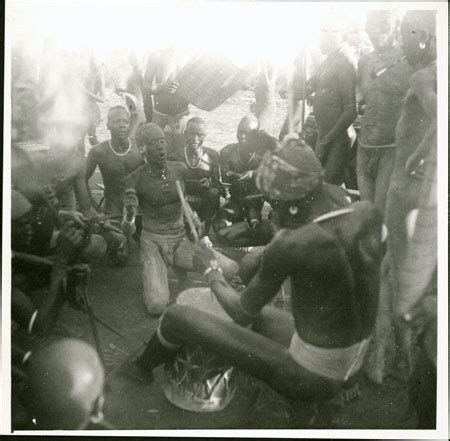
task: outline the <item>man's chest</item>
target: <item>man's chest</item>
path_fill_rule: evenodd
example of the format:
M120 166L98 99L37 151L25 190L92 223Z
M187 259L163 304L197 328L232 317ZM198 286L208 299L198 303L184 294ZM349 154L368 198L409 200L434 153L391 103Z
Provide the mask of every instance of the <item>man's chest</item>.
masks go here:
M137 194L141 205L163 206L166 205L171 204L179 200L179 198L176 184L177 178L176 176L158 177L153 176L150 172L146 171L139 175L136 187ZM184 184L181 182L182 188Z
M136 149L135 151L130 151L128 154L121 156L116 155L111 152L105 152L99 160L99 167L102 173L111 177L124 176L128 175L140 166L143 162L143 158L140 152Z
M215 170L218 166L213 159L208 153L204 152L200 158L195 157L185 154L183 158L183 161L187 167L187 174L190 179L201 179L207 177L211 177Z
M361 88L367 100L380 98L380 96L387 97L395 96L399 99L403 98L407 91L409 86L409 79L413 71L411 67L404 60L400 61L394 54L383 56L373 57L367 62L362 71L361 76Z

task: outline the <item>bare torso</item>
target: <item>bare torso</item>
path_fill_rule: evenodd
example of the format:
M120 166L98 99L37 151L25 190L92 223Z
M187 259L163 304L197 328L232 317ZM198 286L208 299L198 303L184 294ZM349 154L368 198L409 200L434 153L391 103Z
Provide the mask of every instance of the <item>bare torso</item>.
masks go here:
M101 172L105 189L105 208L107 212L114 214L122 214L123 202L123 194L125 187L125 181L126 177L144 163L142 153L133 141L130 151L125 156L119 156L112 151L107 140L91 149L87 158L87 179L91 177L97 165Z

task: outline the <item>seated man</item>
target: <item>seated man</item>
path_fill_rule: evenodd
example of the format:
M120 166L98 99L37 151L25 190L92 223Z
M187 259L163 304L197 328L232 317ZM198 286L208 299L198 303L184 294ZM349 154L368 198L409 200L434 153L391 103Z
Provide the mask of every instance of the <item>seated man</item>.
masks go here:
M104 211L107 216L114 216L121 218L123 214L123 200L124 182L127 176L143 164L144 158L133 137L137 120L137 113L133 114L133 120L131 120L130 115L126 108L121 106L116 106L109 109L107 117L107 126L112 138L91 148L87 157L86 166L86 186L89 190L89 181L98 165L100 170L104 186L105 206ZM120 264L126 262L128 254L128 244L122 234L118 252L112 254L113 262Z
M214 150L203 146L203 142L206 136L206 127L204 122L201 118L195 117L188 121L185 132L186 145L184 150L184 154L180 159L190 170L191 178L185 180L186 187L187 199L190 205L204 224L203 234L207 235L209 231L214 217L219 208L220 202L220 193L223 187L220 182L219 169L219 154Z
M102 176L104 186L105 204L105 213L115 215L122 216L123 212L123 199L124 183L127 176L145 162L141 152L132 137L130 137L131 127L130 115L127 109L122 106L116 106L109 109L107 117L107 127L111 135L110 139L95 146L89 151L86 164L86 179L87 183L98 166Z
M57 319L68 294L74 295L74 289L88 269L87 265L83 264L92 253L89 249L94 246L83 230L76 227L74 220L65 222L55 242L55 246L50 255L33 240L35 233L32 227L33 216L32 207L28 200L18 191L12 189L11 212L11 244L13 253L12 266L12 298L11 302L12 318L15 323L33 335L47 335L52 329ZM44 290L43 295L34 295L39 290ZM50 244L44 248L50 248Z
M265 253L261 267L240 296L228 285L214 256L207 248L198 247L194 259L197 270L205 272L207 281L219 302L235 323L219 319L188 306L174 305L168 308L160 321L159 326L136 364L147 377L155 367L175 356L177 350L185 344L196 344L220 356L235 367L261 379L282 395L296 402L319 402L328 400L338 392L346 380L351 378L360 370L374 324L377 304L382 218L381 213L370 203L356 203L350 207L333 211L334 205L321 191L323 170L313 151L308 147L291 140L287 146L265 157L258 170L256 180L258 187L268 198L279 201L280 222L284 228L272 241ZM292 313L267 306L288 277L291 282ZM308 197L313 190L321 202L311 211ZM297 227L306 220L307 224Z
M50 245L55 242L63 224L68 221L73 221L80 229L88 229L87 220L97 214L90 204L89 196L85 188L84 171L84 159L74 147L69 148L61 141L70 132L60 126L55 128L47 138L50 148L41 143L24 143L26 150L14 145L12 149L12 183L15 189L21 192L32 204L32 218L33 238L29 252L39 255L48 254ZM89 247L86 250L85 256L88 260L100 257L105 254L107 245L112 249L117 248L120 240L112 230L111 233L105 232L104 237L98 234L92 235ZM106 221L105 228L113 230ZM76 210L76 201L81 211Z
M238 126L237 135L238 143L227 145L220 151L220 166L222 182L230 185L230 201L219 210L213 225L216 236L222 245L240 247L259 245L267 243L265 238L261 239L256 232L262 218L261 213L264 202L262 195L255 187L254 178L254 173L260 162L264 152L258 144L249 140L249 135L258 128L258 120L253 116L244 116Z
M143 292L145 305L150 314L157 316L162 314L169 299L168 271L167 266L172 266L183 285L187 282L186 271L194 271L192 260L194 251L192 243L187 239L184 225L182 204L177 189L178 180L184 192L185 179L190 177L189 170L183 163L167 161L166 141L164 133L160 127L153 123L148 123L143 126L140 132L140 136L144 145L144 151L146 162L130 175L126 187L124 203L127 214L122 223L122 228L132 234L135 227L134 222L138 204L142 211L143 217L143 228L140 247L141 259L143 266ZM237 272L237 265L222 255L220 258L226 266L225 271L231 276ZM195 227L202 229L199 221Z

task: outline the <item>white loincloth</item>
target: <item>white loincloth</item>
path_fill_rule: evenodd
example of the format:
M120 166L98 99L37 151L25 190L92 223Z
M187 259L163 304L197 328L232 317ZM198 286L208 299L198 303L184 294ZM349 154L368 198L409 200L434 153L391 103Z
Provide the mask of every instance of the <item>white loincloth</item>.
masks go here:
M367 350L370 338L361 341L351 346L343 348L320 348L305 342L298 335L296 331L291 340L290 346L288 351L292 358L302 367L314 373L323 377L338 381L345 381L361 368L365 354Z

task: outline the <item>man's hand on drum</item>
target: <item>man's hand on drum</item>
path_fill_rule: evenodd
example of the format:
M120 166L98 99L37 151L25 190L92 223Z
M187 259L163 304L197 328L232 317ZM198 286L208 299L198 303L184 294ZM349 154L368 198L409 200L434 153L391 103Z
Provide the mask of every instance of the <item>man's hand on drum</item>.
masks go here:
M196 272L204 275L205 270L210 267L212 261L216 260L215 256L211 249L204 244L196 244L195 247L195 253L193 257L193 265Z

